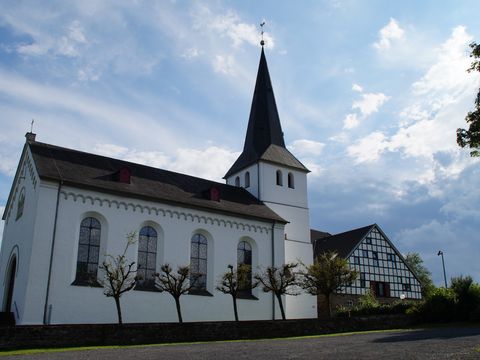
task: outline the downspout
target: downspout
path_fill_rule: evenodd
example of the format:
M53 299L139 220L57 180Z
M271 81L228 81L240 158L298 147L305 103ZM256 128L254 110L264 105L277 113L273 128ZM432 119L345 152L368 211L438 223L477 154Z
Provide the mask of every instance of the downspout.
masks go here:
M53 258L55 242L56 238L57 220L58 216L59 203L61 188L64 180L60 180L58 187L56 205L53 230L51 248L49 266L47 284L46 294L44 307L43 324L47 325L48 316L47 312L48 308L49 295L51 278Z
M274 232L275 222L272 223L271 236L271 247L272 265L271 263L272 269L275 265L275 256L274 237ZM275 320L275 295L272 291L272 320Z

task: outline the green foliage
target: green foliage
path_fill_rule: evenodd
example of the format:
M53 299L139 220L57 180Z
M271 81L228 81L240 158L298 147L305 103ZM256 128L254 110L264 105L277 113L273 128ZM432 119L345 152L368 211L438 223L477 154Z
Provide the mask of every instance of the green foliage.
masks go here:
M451 288L455 296L456 310L455 314L457 320L466 320L471 318L473 314L477 309L480 305L480 285L473 282L472 276L459 276L451 279Z
M431 273L423 264L423 260L418 253L414 252L410 253L407 253L406 258L405 256L405 261L410 268L415 274L420 282L421 286L422 296L426 297L433 291L435 287L434 288L433 282L431 278Z
M415 315L420 321L427 322L446 322L454 320L455 310L455 295L452 289L436 288L424 301L411 308L407 313Z
M358 305L359 308L368 309L376 308L380 306L380 304L376 298L375 297L373 293L370 289L368 289L365 294L360 297Z
M330 306L330 295L335 292L341 290L346 286L352 283L357 278L358 273L350 268L347 260L342 258L335 252L327 252L321 254L312 265L306 266L304 264L304 269L301 273L301 279L299 283L302 288L308 293L315 296L324 295L330 316L332 312Z
M368 290L365 295L361 296L359 300L358 304L350 308L342 307L338 308L335 316L340 317L360 316L369 315L379 315L402 314L406 314L408 310L417 303L413 301L402 300L398 300L392 303L388 304L380 304L371 292L372 291Z
M469 153L472 157L476 157L480 156L480 135L480 89L475 100L475 109L468 113L465 120L469 126L468 130L461 128L457 129L457 144L462 147L468 147L473 150ZM471 65L467 72L476 71L480 72L480 45L474 42L470 44L472 51L470 55L474 60Z

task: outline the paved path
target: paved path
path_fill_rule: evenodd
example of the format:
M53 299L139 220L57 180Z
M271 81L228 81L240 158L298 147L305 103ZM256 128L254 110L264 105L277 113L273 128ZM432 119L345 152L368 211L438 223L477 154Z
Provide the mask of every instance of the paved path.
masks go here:
M295 339L285 339L250 341L224 342L182 345L148 346L113 349L88 350L4 357L0 359L23 359L27 360L40 359L111 359L115 360L124 359L183 359L273 359L277 360L286 359L412 359L480 359L480 327L472 328L442 328L432 329L359 334L339 336Z

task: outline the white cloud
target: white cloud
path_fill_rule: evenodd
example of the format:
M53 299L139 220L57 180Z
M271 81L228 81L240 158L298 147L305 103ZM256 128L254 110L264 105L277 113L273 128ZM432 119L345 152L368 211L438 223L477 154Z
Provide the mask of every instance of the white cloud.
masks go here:
M211 9L203 5L204 6L198 6L194 12L192 13L194 18L194 30L214 31L217 36L228 37L232 42L233 47L239 47L245 43L255 46L258 46L260 41L259 30L257 25L243 22L238 14L234 10L229 10L225 13L221 14L214 14ZM275 44L273 37L271 36L269 32L264 32L264 38L266 45L270 48L274 48Z
M359 121L358 117L356 113L349 113L351 114L347 114L344 120L344 124L343 128L348 130L356 127L359 125Z
M359 140L355 143L347 148L348 155L354 158L356 163L369 162L377 161L381 154L385 149L387 145L386 142L386 137L383 133L379 132L374 132Z
M379 31L379 37L378 41L373 44L374 47L379 50L386 50L390 48L393 42L398 41L404 39L405 31L403 30L395 19L391 18L388 24Z
M456 27L452 32L450 38L438 48L436 61L430 66L422 77L412 85L411 103L400 114L403 118L399 129L391 138L390 146L394 151L399 149L409 156L422 156L431 159L436 152L447 151L459 151L455 139L455 130L459 127L465 126L464 117L473 104L473 98L478 89L479 81L479 74L470 74L466 72L470 62L469 58L465 51L467 45L472 39L464 27Z
M378 111L381 106L388 100L391 98L382 93L368 93L366 94L362 94L362 99L360 100L354 101L353 106L352 104L352 109L359 109L363 116L368 116Z
M358 84L354 83L352 86L352 90L358 92L363 92L363 87Z
M431 66L423 77L412 85L413 91L415 95L425 95L433 92L445 94L453 92L453 96L457 95L467 87L469 87L473 81L467 78L474 79L474 77L467 74L466 71L470 64L470 59L466 55L467 45L472 41L473 37L466 32L466 28L461 25L453 29L451 37L436 50L437 56L436 62Z
M94 152L106 156L123 159L123 160L177 172L221 182L223 176L239 155L239 153L231 151L227 149L216 146L210 146L204 149L178 148L167 154L163 152L155 151L141 151L112 144L97 144L94 148Z
M12 158L11 154L5 153L1 152L0 153L0 173L10 177L14 175L16 170L17 164L16 160Z
M296 156L303 157L313 157L321 155L322 152L326 144L320 142L304 139L299 139L292 142L288 147L291 152Z
M236 64L234 59L232 55L216 55L212 63L213 68L215 72L233 76L237 75L236 74Z
M188 49L180 56L188 60L190 60L199 56L199 50L195 47L193 47Z
M384 103L390 99L390 97L382 93L363 93L363 88L355 83L352 87L352 90L358 92L362 93L360 100L355 100L352 105L352 110L359 110L360 114L355 113L351 113L347 114L343 122L343 129L350 130L358 126L362 120L366 119L366 118L374 113L378 112L380 108Z

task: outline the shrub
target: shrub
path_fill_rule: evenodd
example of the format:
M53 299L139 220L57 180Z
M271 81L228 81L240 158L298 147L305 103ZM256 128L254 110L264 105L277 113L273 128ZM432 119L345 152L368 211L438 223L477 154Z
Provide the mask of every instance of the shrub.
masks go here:
M472 276L467 276L465 277L462 276L458 277L452 278L451 283L451 288L453 292L455 297L456 307L455 315L457 320L466 320L470 318L478 306L480 306L480 286L473 282Z
M409 314L413 314L417 316L420 321L433 322L446 322L454 320L455 308L455 294L451 289L437 288L431 294L425 301L414 306L406 312Z
M344 317L364 315L378 315L401 314L406 314L408 309L415 305L416 303L411 301L399 300L394 302L390 304L380 304L370 291L369 291L359 299L359 303L355 306L351 308L347 308L342 306L338 307L336 313L337 317Z

